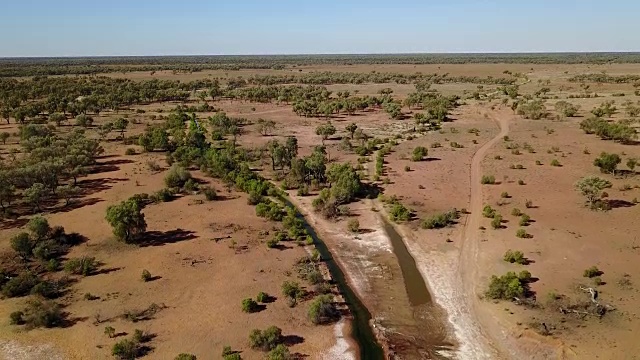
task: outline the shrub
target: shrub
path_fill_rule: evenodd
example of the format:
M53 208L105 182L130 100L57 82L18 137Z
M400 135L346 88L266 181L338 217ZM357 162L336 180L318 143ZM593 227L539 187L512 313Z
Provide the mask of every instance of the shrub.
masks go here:
M126 148L125 155L136 155L136 150L133 148L128 148L127 150Z
M92 274L96 271L98 267L98 263L94 257L83 257L81 258L74 258L67 261L64 266L65 271L75 275L79 275L88 276Z
M495 184L496 181L494 176L492 175L483 175L481 179L481 184Z
M393 222L408 221L411 219L411 211L403 205L399 203L394 203L389 213L389 217Z
M30 293L33 295L38 295L44 298L51 299L58 297L60 293L58 284L56 282L48 281L42 281L37 284L31 289Z
M542 162L540 160L536 160L535 163L537 165L542 165Z
M598 268L597 266L591 266L590 268L586 269L583 273L583 277L589 278L593 278L601 275L602 273Z
M144 282L147 282L152 280L152 276L150 272L147 270L145 269L142 271L141 278Z
M250 347L257 350L268 351L275 349L277 345L281 344L283 342L282 331L281 329L275 326L271 326L264 330L255 329L251 332L249 337Z
M30 327L42 327L49 328L61 326L64 322L64 315L61 306L55 302L49 301L32 300L27 302L27 306L24 310L24 323Z
M421 224L421 227L427 229L434 229L443 228L456 223L456 221L460 216L460 212L456 209L449 210L450 211L432 216L431 218L424 219Z
M502 192L501 194L501 198L508 198L512 197L507 193L509 192Z
M251 298L247 298L242 301L242 311L248 313L252 313L258 311L259 307L258 303L252 299Z
M117 358L123 360L135 359L138 355L140 351L138 343L132 340L125 339L120 341L113 345L112 350L112 355Z
M552 166L556 167L560 167L561 165L560 163L557 159L553 159L550 164Z
M488 298L506 300L511 300L515 297L521 298L525 296L527 289L527 283L514 272L509 272L499 277L494 275L492 275L489 287L485 294Z
M439 148L443 146L438 142L435 142L431 144L430 147L433 148Z
M109 338L113 338L115 334L115 330L114 328L110 326L106 326L104 330L104 334L108 336Z
M309 319L315 324L321 324L329 322L335 319L339 314L334 303L331 295L320 295L314 299L310 306L308 313Z
M197 357L194 355L192 354L182 353L178 355L177 355L174 360L197 360Z
M493 219L491 223L492 228L494 229L498 229L502 228L502 221L503 219L501 215L497 214L495 214Z
M520 186L527 184L523 181L525 180L519 179L517 183L519 184L517 185L522 185Z
M257 296L256 300L261 303L265 303L269 301L270 299L270 297L267 293L263 292L259 292Z
M529 238L530 236L526 231L525 229L518 229L516 233L516 236L519 238Z
M532 201L530 200L526 200L525 203L525 207L529 209L529 208L533 208L534 206Z
M304 294L304 292L297 282L293 282L285 281L282 285L282 291L283 295L289 298L296 299L297 299L301 298Z
M519 225L522 226L527 226L529 225L531 220L530 216L526 214L522 214L520 219L519 221Z
M146 162L147 166L147 167L150 171L157 172L163 169L162 168L162 167L154 161L153 160L149 160Z
M622 160L618 154L614 154L602 152L600 156L594 160L593 164L599 168L602 173L610 173L614 175L618 165L620 164Z
M157 203L164 202L168 202L172 200L174 195L173 191L167 188L164 188L150 195L149 198L152 202Z
M512 216L521 216L523 214L520 209L516 208L514 208L511 213Z
M360 225L358 219L350 219L347 224L347 227L350 232L354 233L358 233L360 230Z
M419 146L415 148L414 149L412 155L412 161L416 162L418 161L422 161L428 154L428 149L424 147L420 146Z
M526 264L526 260L523 253L521 251L517 251L507 250L504 255L503 257L504 261L511 263L515 263L519 264L524 265Z
M167 174L164 179L165 185L170 188L182 188L189 179L193 178L189 171L178 165L173 165Z
M27 271L22 273L15 277L8 280L2 287L2 294L7 297L18 297L27 295L40 281L38 277L32 273Z
M487 218L492 218L496 215L496 211L489 205L485 205L483 209L483 216Z
M406 172L410 172L411 170L410 166L406 165L404 168L405 173Z
M32 257L32 252L34 245L28 234L24 232L22 232L11 238L11 247L20 257L24 259L28 259Z
M21 325L25 323L24 318L24 312L20 311L15 311L10 314L10 324L13 325Z
M291 360L295 358L290 354L290 353L289 349L284 345L279 343L276 347L267 354L267 360Z

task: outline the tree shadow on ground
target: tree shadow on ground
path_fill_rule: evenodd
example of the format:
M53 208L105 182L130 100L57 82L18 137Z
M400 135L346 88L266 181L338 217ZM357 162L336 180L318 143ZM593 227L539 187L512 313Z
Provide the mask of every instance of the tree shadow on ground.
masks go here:
M127 178L101 178L99 179L85 179L78 181L76 185L80 188L80 196L87 196L98 192L107 190L112 188L112 184L131 180Z
M287 336L283 336L283 344L287 346L292 346L304 343L305 339L303 337L296 335L285 335Z
M198 238L193 231L185 230L179 228L177 229L164 232L160 231L150 231L145 233L142 237L138 244L142 247L153 246L159 246L193 239Z
M624 200L608 200L608 203L611 208L611 209L624 208L634 207L637 204L633 204L635 203Z

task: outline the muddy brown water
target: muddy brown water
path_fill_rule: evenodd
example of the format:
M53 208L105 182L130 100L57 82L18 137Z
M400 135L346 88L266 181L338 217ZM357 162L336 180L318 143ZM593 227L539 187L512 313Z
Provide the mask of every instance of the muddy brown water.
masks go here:
M454 346L449 340L444 311L435 304L424 278L418 268L415 260L407 248L402 237L389 222L383 219L385 231L389 238L393 248L393 252L396 257L401 270L405 290L413 311L413 321L409 322L403 321L406 326L401 327L404 334L394 337L395 342L407 352L410 358L430 358L434 359L447 358L440 355L440 350L450 351ZM389 319L388 323L393 327L394 319Z

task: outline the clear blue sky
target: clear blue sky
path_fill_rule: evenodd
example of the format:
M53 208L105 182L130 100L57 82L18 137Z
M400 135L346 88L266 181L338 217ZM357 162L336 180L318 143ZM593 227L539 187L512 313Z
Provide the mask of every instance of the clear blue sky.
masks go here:
M443 52L528 52L551 51L640 51L640 1L636 0L439 0L322 0L316 1L286 0L0 0L0 56L167 55L190 54L267 54L346 53Z

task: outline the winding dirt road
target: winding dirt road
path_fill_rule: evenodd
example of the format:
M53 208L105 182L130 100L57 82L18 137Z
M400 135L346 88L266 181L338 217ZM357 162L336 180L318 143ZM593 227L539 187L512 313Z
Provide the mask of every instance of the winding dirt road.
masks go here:
M461 238L462 244L460 254L459 267L458 271L462 279L463 291L467 294L466 298L468 305L477 321L481 326L481 333L489 340L491 345L498 354L506 355L503 350L498 345L499 341L492 341L492 335L487 333L487 324L483 322L479 313L479 301L476 290L479 279L478 264L477 260L479 249L478 229L481 224L483 203L483 197L481 179L483 175L482 170L482 162L489 150L505 136L509 134L509 124L511 117L505 114L497 113L490 113L489 116L500 125L500 132L493 138L476 151L472 159L470 175L470 197L469 208L470 214L465 223Z

